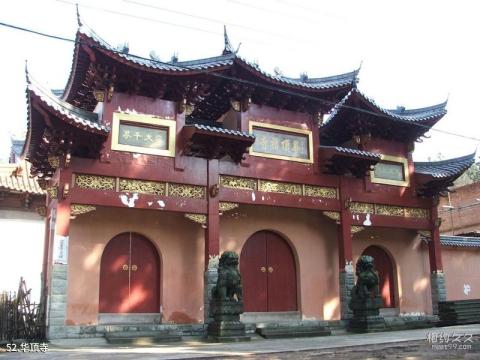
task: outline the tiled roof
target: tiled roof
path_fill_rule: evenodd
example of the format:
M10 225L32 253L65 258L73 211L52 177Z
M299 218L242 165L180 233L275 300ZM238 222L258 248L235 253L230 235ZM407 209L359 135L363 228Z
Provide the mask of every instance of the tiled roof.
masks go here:
M193 127L196 129L214 133L242 137L250 139L255 139L255 135L236 130L226 129L218 127L211 126L198 124L191 124L189 125L184 125L187 127Z
M101 132L106 133L110 132L109 128L98 123L98 114L78 108L62 100L56 96L49 90L37 83L27 72L27 91L32 93L38 97L43 103L54 111L60 117L68 119L72 124L82 128L89 128Z
M30 177L30 163L23 161L17 164L0 164L0 188L20 192L33 194L44 195L45 191L41 189L37 181L36 177L34 178Z
M394 120L400 120L414 122L420 122L439 118L445 115L447 111L446 109L447 101L439 104L427 107L414 109L406 109L402 107L393 110L391 109L386 109L380 106L372 99L368 97L355 87L334 107L334 109L328 118L324 121L324 126L333 120L346 106L349 100L355 97L369 105L374 113L382 114Z
M236 62L265 77L271 80L281 83L307 89L328 89L357 84L359 69L343 74L318 78L308 78L304 77L298 78L292 78L271 74L261 69L258 65L247 60L239 56L232 50L230 45L228 49L224 50L223 55L219 56L189 61L165 62L161 62L151 59L147 59L127 53L123 53L109 44L100 37L91 29L83 24L77 31L97 43L100 48L115 53L115 55L134 64L142 66L151 69L176 73L208 70L218 68L231 67Z
M437 179L444 179L459 176L473 164L475 159L475 153L473 153L468 155L456 158L446 160L430 162L414 162L415 173L429 175Z
M375 160L381 160L382 156L381 154L377 153L369 152L361 150L350 148L335 146L320 146L321 149L331 149L339 153L350 154L372 159Z
M467 247L473 247L480 248L480 238L470 237L461 236L445 235L440 235L440 241L443 246Z

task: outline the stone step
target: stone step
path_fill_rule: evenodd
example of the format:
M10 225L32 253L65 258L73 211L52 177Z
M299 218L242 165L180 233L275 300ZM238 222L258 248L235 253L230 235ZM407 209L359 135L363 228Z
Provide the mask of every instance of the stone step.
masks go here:
M181 336L177 333L168 331L126 331L124 332L107 332L105 335L107 342L113 344L120 344L143 345L148 345L161 343L168 342L174 342L182 340Z
M317 324L287 324L270 324L265 326L257 327L256 332L260 335L265 338L271 339L276 338L286 338L307 337L326 336L331 335L330 329L324 326Z
M240 320L244 323L263 323L278 322L301 321L301 316L300 312L296 311L288 311L284 312L250 312L244 313L240 315Z
M480 300L461 300L457 301L447 301L439 303L439 314L440 320L439 325L455 325L459 324L480 323Z

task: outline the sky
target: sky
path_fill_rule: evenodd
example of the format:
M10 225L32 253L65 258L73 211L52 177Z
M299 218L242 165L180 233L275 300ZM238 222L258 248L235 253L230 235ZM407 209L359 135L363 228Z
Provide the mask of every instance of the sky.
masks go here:
M479 4L475 1L347 0L327 1L263 0L178 0L174 1L134 0L78 0L81 20L111 45L129 43L130 53L147 57L152 50L165 62L176 53L181 61L219 55L223 49L223 24L227 26L231 42L236 46L241 43L239 54L246 59L257 62L262 69L272 73L276 67L286 76L298 77L303 72L312 78L350 72L361 65L359 89L383 107L395 108L399 105L411 108L428 106L448 100L448 114L428 134L429 138L415 146L414 159L418 161L459 156L473 152L480 143L480 121L477 107L480 78L480 55L478 37L480 33ZM0 70L0 101L2 112L0 123L0 160L8 157L11 135L21 135L26 130L25 59L33 77L49 88L64 89L71 68L73 55L73 43L50 39L0 26L1 63ZM0 22L11 24L54 35L74 39L77 28L75 2L67 0L0 1ZM452 132L466 137L447 135L436 130Z

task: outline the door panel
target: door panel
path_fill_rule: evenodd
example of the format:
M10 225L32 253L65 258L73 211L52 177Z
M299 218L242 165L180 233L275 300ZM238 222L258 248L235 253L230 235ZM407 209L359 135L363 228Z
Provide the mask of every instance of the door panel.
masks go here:
M156 249L150 241L136 234L132 234L131 261L131 274L130 297L130 312L141 313L155 313L159 312L159 300L160 296L159 275L159 261Z
M129 233L124 233L113 238L107 245L102 255L101 263L100 282L99 307L99 312L106 313L128 312L129 308L129 273L128 269L129 265L130 239ZM124 270L124 265L128 268Z
M384 250L379 247L375 246L370 246L364 251L363 255L368 255L373 257L375 266L379 276L379 290L382 297L384 307L395 307L395 295L394 278L393 265L388 254Z
M279 311L293 311L297 310L297 298L296 279L295 262L293 254L288 243L278 235L274 233L266 232L267 241L268 287L268 311L276 312Z
M246 312L288 311L293 311L297 310L297 298L295 260L291 249L287 242L277 234L267 231L260 231L251 236L245 244L242 250L240 258L240 268L242 276L244 301L244 307Z
M267 312L267 282L266 259L266 241L265 232L257 232L247 240L241 252L240 261L240 268L242 279L243 288L244 308L246 312Z
M150 241L141 235L133 233L124 233L116 236L107 244L102 255L100 270L99 313L158 313L160 309L160 261L156 249Z

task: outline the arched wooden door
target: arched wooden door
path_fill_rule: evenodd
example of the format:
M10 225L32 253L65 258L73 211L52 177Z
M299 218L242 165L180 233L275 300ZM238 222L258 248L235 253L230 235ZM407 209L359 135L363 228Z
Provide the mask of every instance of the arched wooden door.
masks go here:
M395 307L395 292L394 271L392 262L388 254L381 248L377 246L371 246L364 250L363 255L368 255L373 257L375 266L379 276L379 290L382 297L383 302L383 306L387 308Z
M297 310L297 292L295 258L289 245L281 236L269 231L260 231L251 236L245 244L242 250L240 258L240 269L242 277L243 288L244 306L245 312L264 312L293 311Z
M107 244L102 255L100 271L99 313L158 313L160 308L160 263L158 253L154 246L147 238L135 233L128 232L117 235Z

